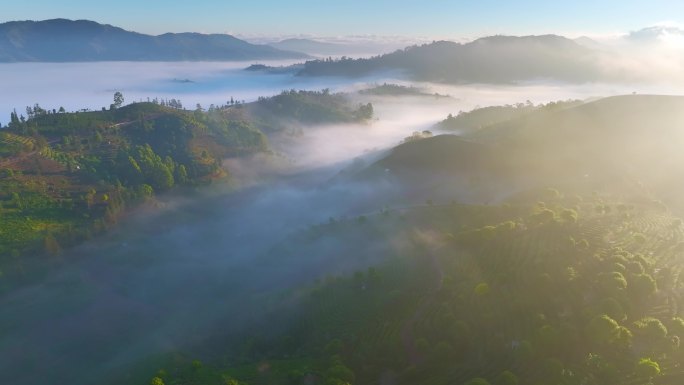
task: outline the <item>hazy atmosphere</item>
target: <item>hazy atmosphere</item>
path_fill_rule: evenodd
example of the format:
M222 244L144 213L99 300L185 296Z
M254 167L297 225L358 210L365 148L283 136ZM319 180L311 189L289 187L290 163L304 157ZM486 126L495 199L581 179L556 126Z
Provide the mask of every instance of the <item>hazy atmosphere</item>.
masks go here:
M684 236L684 158L684 19L684 6L672 1L480 2L450 1L246 2L57 2L6 3L0 18L0 384L281 385L624 385L674 385L684 383Z

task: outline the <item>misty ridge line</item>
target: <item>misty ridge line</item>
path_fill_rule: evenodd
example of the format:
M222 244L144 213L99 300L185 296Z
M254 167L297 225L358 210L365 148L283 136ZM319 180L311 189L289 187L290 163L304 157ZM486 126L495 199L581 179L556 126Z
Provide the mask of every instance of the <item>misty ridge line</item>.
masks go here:
M44 21L17 21L0 24L0 62L77 62L100 61L220 61L266 59L307 58L306 54L282 50L266 45L255 45L226 34L170 33L154 36L127 31L110 25L104 25L88 20L53 19Z
M306 39L289 39L270 45L254 45L229 35L189 33L145 35L86 20L55 19L42 21L16 21L0 24L0 62L78 62L101 61L213 61L246 60L305 59L313 55L331 55L337 58L310 60L289 68L289 73L302 76L334 76L357 77L390 70L403 71L414 80L456 84L467 83L511 83L546 79L575 83L579 82L624 81L681 80L684 46L674 46L664 36L684 36L684 32L675 27L657 26L635 31L615 39L594 40L583 36L574 40L557 35L508 36L500 35L479 38L465 43L442 41L413 45L388 53L388 49L375 46L375 57L351 59L339 43L329 43Z

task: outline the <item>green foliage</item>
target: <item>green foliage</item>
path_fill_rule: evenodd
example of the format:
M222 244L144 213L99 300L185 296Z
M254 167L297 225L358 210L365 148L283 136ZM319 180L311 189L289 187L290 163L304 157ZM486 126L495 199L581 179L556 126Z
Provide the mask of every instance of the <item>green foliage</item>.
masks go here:
M605 343L613 341L618 335L620 331L618 323L607 315L604 314L594 317L589 324L587 329L588 335L590 335L592 339L600 343Z
M646 317L634 322L633 327L634 327L634 331L637 335L649 340L654 341L662 340L668 335L668 331L661 321L656 318L650 317Z
M264 124L268 127L281 127L283 119L292 119L304 123L312 124L330 122L348 122L368 120L373 116L373 107L371 103L359 105L355 110L349 106L349 99L343 94L330 93L329 90L317 91L303 91L289 90L270 98L260 98L255 106L256 110Z
M651 275L647 274L639 274L630 278L630 288L633 293L640 298L644 298L654 294L657 290L657 284L655 280Z
M445 95L441 95L437 93L431 93L424 89L412 86L406 86L395 84L382 83L383 84L359 91L359 93L363 95L386 96L418 96L422 97L445 98L450 97Z
M627 328L621 325L618 329L616 337L614 341L618 346L624 347L626 348L631 346L632 345L633 335L631 331Z
M391 240L403 226L412 230L418 217L422 225L438 233L454 234L432 249L425 245L406 252L407 256L377 267L367 274L358 272L348 277L335 277L318 284L302 307L305 314L295 322L301 326L287 332L299 341L297 350L278 344L265 344L262 355L251 357L256 363L284 352L293 352L303 359L324 359L326 363L309 368L324 383L372 383L386 367L406 368L396 374L398 383L440 383L445 377L464 384L474 375L491 375L492 384L543 383L565 383L610 384L629 383L635 378L633 365L624 365L647 354L669 363L675 359L677 342L657 319L647 316L654 308L662 312L669 302L655 295L644 300L633 292L636 280L648 271L657 283L665 276L657 258L664 253L675 253L662 246L653 258L648 249L631 242L632 229L625 225L617 209L608 214L594 212L592 199L576 207L577 221L570 227L560 214L571 195L558 193L541 207L535 199L531 204L499 206L419 205L395 223L386 216L365 215L364 226L358 226L356 218L331 221L323 226L336 233L346 228L369 232L381 223L392 223L386 235ZM552 211L546 221L526 214ZM609 235L620 245L612 246L601 240ZM290 372L292 377L301 380L305 371ZM671 220L666 218L657 222L671 229ZM568 239L592 239L579 248L579 243ZM643 220L657 232L663 228ZM500 374L508 368L515 368L515 373ZM668 327L675 333L674 321L668 321ZM353 381L346 371L339 364L354 374ZM661 364L661 371L673 370ZM641 321L621 324L636 318Z
M9 264L16 266L9 271L18 272L26 268L17 260L8 259L11 254L38 253L59 254L61 250L104 231L116 222L121 212L179 185L194 185L206 183L225 176L222 164L223 158L250 154L268 150L267 138L257 127L261 125L261 117L241 113L233 106L190 112L178 108L178 104L136 103L125 106L123 95L116 91L111 110L105 111L68 113L62 109L54 113L44 110L37 105L30 108L29 119L23 121L13 111L10 128L0 131L0 166L7 162L12 166L0 170L0 216L0 269ZM258 105L286 102L287 108L274 111L268 117L274 120L332 122L358 120L357 111L344 96L326 92L288 92L275 99L265 99L248 107L254 111ZM368 105L358 111L368 111Z
M613 293L621 291L627 288L627 281L622 273L618 272L613 272L609 273L601 273L599 276L599 283L601 288L610 293Z
M635 373L639 378L649 379L655 377L659 375L661 371L660 366L657 362L649 358L643 358L635 365Z
M124 98L121 92L118 91L114 93L113 102L114 100L113 106L116 108L118 108L122 106L124 102Z
M137 164L142 176L142 180L152 186L155 191L164 191L173 187L175 182L173 176L173 169L175 169L172 160L170 165L164 162L160 156L155 153L149 145L137 146L133 151L133 162L130 164Z

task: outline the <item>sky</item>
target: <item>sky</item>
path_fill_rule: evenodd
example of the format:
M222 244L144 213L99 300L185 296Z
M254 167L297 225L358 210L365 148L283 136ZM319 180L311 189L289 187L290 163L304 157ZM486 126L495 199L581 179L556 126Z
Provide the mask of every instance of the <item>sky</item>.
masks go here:
M36 0L26 1L0 0L2 10L0 21L23 20L40 20L54 18L87 19L149 34L177 32L227 33L245 36L338 36L361 35L455 38L476 37L495 34L532 34L555 33L570 36L619 34L662 23L678 23L684 20L684 0L655 0L645 1L623 0L519 0L515 1L471 0L278 0L237 1L225 0L113 0L109 1L85 0Z

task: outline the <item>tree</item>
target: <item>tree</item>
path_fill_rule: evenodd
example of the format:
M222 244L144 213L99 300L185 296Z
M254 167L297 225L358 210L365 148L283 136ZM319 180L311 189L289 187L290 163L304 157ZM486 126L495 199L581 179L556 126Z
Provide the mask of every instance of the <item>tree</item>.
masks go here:
M644 298L649 296L653 294L657 291L657 285L655 279L651 275L647 274L640 274L633 276L630 280L632 292L639 298Z
M642 358L637 364L635 368L635 372L637 376L641 378L648 379L652 378L660 374L660 368L658 363L649 358Z
M364 120L368 120L372 118L374 113L374 109L372 103L367 103L369 104L361 104L359 107L357 114L358 118Z
M607 292L611 294L619 293L621 291L627 288L627 281L624 276L624 275L619 272L613 272L609 273L601 273L598 278L599 283L602 288Z
M164 385L164 381L159 377L156 377L152 378L150 385Z
M661 321L656 318L648 317L634 322L635 333L650 342L655 342L659 340L663 340L667 336L668 332L666 328Z
M113 106L116 108L118 108L122 106L124 102L124 98L121 92L118 91L114 93L114 101Z
M589 323L587 333L595 341L602 343L610 342L617 338L620 331L618 323L607 315L603 315L597 316Z
M179 184L183 184L187 183L188 180L188 176L186 168L184 165L180 165L176 168L176 172L175 179Z
M616 337L614 341L615 343L624 347L628 347L631 346L632 342L633 336L632 332L627 328L623 326L619 326L617 332Z

